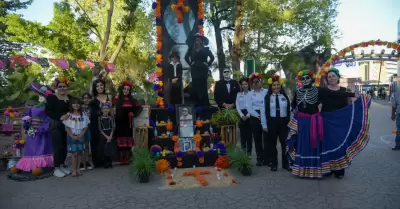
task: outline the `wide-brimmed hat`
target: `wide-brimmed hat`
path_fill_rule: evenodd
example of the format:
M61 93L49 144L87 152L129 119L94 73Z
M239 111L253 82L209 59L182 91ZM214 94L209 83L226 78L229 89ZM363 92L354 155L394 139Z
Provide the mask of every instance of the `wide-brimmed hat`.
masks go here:
M171 53L169 57L171 59L173 57L175 57L179 60L180 59L179 52L175 51L171 52Z
M196 38L201 38L203 41L205 46L209 44L209 39L203 35L199 34L201 33L196 33L195 35L190 37L188 40L188 44L189 46L193 46L193 45L195 42Z
M38 83L33 82L32 84L31 82L30 89L41 96L46 97L50 95L54 94L54 90L47 86L44 86Z

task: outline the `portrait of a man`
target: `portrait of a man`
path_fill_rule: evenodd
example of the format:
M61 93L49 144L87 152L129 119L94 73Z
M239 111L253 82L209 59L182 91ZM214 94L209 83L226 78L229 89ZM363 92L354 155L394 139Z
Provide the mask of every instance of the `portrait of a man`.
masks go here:
M195 117L193 116L194 112L194 110L193 106L189 105L177 105L177 109L176 113L177 118L177 122L179 125L179 136L185 138L190 137L190 138L194 136L194 119Z
M182 108L180 119L181 120L193 120L193 117L190 113L189 115L189 111L188 108L184 107L185 108Z

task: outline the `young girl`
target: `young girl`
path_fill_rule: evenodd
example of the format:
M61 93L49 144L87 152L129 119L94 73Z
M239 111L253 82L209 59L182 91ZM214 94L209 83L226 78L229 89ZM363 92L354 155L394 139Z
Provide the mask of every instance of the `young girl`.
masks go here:
M99 150L99 154L103 154L104 169L105 168L112 168L112 162L116 155L116 143L114 139L113 140L115 128L115 120L113 116L112 117L110 113L112 105L111 102L104 102L102 103L101 104L101 110L102 114L98 119L98 124L100 133Z
M90 147L89 145L91 138L91 133L90 128L88 128L84 136L85 142L85 146L86 148L84 153L83 154L82 162L80 164L80 170L84 170L88 169L89 170L93 169L93 165L89 162L89 153L90 149L88 148ZM84 93L82 96L82 100L83 102L82 107L82 111L85 112L89 119L90 117L90 109L89 105L92 99L92 96L88 93Z
M80 160L84 151L85 153L85 140L84 136L88 128L88 124L90 123L89 119L86 113L82 112L80 100L76 98L72 98L70 101L70 111L67 115L68 119L64 120L63 123L65 127L67 134L67 149L69 153L72 153L72 176L75 177L82 175L79 170Z

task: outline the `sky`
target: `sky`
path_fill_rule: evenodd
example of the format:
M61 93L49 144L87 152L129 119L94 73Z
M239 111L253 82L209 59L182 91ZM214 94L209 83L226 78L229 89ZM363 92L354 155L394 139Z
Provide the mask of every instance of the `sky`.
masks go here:
M380 39L384 41L396 41L398 28L397 25L400 18L400 0L342 0L338 8L338 15L336 20L336 24L340 32L340 38L336 40L334 48L339 50L351 45L365 41ZM26 9L18 11L18 13L23 15L25 19L36 21L46 25L52 19L53 13L53 3L60 0L34 0L33 4ZM343 65L338 68L345 77L359 77L359 72L354 68L348 68ZM216 48L214 39L210 39L211 48Z

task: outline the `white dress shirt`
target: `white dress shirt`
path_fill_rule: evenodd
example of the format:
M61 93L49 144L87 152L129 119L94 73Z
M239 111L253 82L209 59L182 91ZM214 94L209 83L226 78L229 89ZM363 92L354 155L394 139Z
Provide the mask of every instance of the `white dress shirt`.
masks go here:
M244 115L241 110L246 109L248 108L246 108L246 104L247 94L248 96L249 92L238 92L236 99L236 107L237 111L242 119L243 115L244 117ZM250 113L246 113L248 114L246 116L250 117Z
M286 98L281 94L278 94L279 105L280 117L281 118L287 117L287 108L288 102ZM270 97L270 117L276 117L276 95L278 95L273 93ZM267 128L267 123L265 111L263 111L261 115L261 124L263 128Z
M263 88L258 92L257 92L253 90L247 94L246 104L246 108L250 115L254 117L258 117L261 115L255 111L265 112L264 98L268 91L268 90Z

